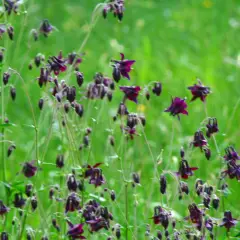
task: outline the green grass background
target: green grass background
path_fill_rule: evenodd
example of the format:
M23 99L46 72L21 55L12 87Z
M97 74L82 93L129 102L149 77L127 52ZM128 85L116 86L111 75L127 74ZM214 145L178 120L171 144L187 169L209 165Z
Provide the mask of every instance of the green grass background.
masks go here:
M147 87L153 81L162 81L163 91L160 97L152 95L150 101L146 100L143 93L139 99L139 105L129 102L128 107L133 112L144 112L147 123L145 131L149 144L148 148L141 129L134 141L126 142L119 129L120 122L113 123L112 118L123 95L117 88L111 103L105 101L83 102L85 109L85 117L79 121L72 113L68 123L72 130L76 147L81 144L84 128L88 126L92 127L91 148L82 152L75 152L66 136L62 138L61 127L56 121L61 118L60 114L55 115L52 101L48 100L41 115L37 105L39 98L50 96L49 89L39 89L36 78L40 74L38 69L28 70L28 65L37 53L43 53L46 57L58 54L61 49L66 54L79 49L87 33L92 13L99 0L72 0L68 1L58 0L49 1L45 0L31 1L26 4L27 14L10 17L9 21L15 28L15 40L8 44L6 69L10 66L20 72L26 83L39 125L39 144L40 160L46 163L55 163L56 154L67 152L68 169L63 170L66 175L73 166L80 165L87 161L91 164L98 162L104 162L103 170L110 189L114 189L117 195L116 203L112 203L106 193L104 205L110 206L116 222L124 226L124 186L120 172L121 166L118 156L122 159L126 167L125 176L130 179L131 172L136 171L141 174L141 186L135 189L129 188L129 204L130 226L137 218L138 231L138 239L144 239L145 224L150 223L154 205L165 204L176 211L180 217L188 216L187 205L193 202L200 203L200 198L196 197L193 188L195 179L200 178L216 186L221 164L212 140L208 140L213 156L208 162L198 148L188 155L189 164L200 168L188 181L191 188L190 196L185 196L181 202L176 199L176 182L169 176L168 198L160 196L158 182L152 180L154 176L154 166L149 147L156 161L161 153L161 162L158 166L158 171L167 168L172 171L178 170L179 152L181 145L187 149L194 133L199 127L205 116L203 104L198 100L189 104L191 96L186 86L193 85L198 76L206 86L211 87L212 93L207 99L208 115L218 119L220 131L216 136L222 155L226 146L233 144L239 151L239 120L240 116L239 105L240 97L239 78L240 54L239 50L240 4L238 0L198 0L194 1L160 0L126 0L126 9L122 23L117 21L110 13L106 20L100 17L84 48L84 62L79 66L85 77L85 87L97 71L111 77L110 59L119 59L119 53L123 51L127 58L136 60L131 76L131 83L122 78L120 85L138 85ZM10 122L16 125L6 129L6 138L16 142L17 149L7 161L7 182L20 181L29 182L21 174L16 175L21 169L21 162L34 159L34 129L28 126L33 124L27 98L23 90L23 85L16 75L10 79L17 89L17 101L6 100L6 112ZM27 220L27 226L47 232L55 230L50 227L51 217L57 206L47 199L49 187L59 183L58 171L53 165L45 164L38 178L37 187L43 189L40 193L45 213L41 221L38 213L31 214ZM171 96L187 97L189 116L182 116L180 122L162 111L170 104ZM227 180L231 192L225 200L225 208L231 210L235 218L240 217L239 184L236 180ZM48 38L40 37L39 42L31 42L29 34L31 29L39 27L41 20L47 18L58 29ZM109 132L113 133L116 143L114 150L108 143ZM209 214L217 218L222 217L222 207L219 211L210 210ZM103 230L100 235L92 236L88 239L107 239ZM231 236L238 235L240 224L231 232ZM75 84L74 73L66 81ZM217 239L225 239L225 230L221 229L221 236ZM48 145L46 137L52 129L51 137ZM174 125L174 137L171 145L172 125ZM86 191L96 191L90 185ZM1 46L6 46L3 38L0 42ZM135 201L139 202L134 214ZM37 232L36 239L40 239L41 233ZM72 155L79 156L80 161L75 159ZM4 198L3 186L0 197ZM163 229L151 225L152 229ZM83 91L79 90L79 100ZM9 219L15 214L12 210ZM54 233L50 239L56 239ZM41 158L47 149L44 159ZM12 226L9 220L8 229ZM9 90L5 90L6 98ZM50 123L54 118L54 125ZM96 190L101 193L102 189ZM68 152L73 150L74 154Z

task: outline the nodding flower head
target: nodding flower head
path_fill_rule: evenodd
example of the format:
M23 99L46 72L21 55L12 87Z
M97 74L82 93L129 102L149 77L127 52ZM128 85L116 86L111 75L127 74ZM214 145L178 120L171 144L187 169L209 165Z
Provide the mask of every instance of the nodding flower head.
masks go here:
M202 226L203 216L203 212L198 208L196 204L192 203L194 204L189 205L188 209L190 214L189 219L190 217L191 222L195 225L198 230L201 230Z
M198 80L198 84L194 84L194 86L191 86L187 88L191 91L191 92L193 96L191 100L192 101L197 100L195 99L199 98L204 102L207 96L210 92L210 88L208 87L203 86L203 85L200 80Z
M229 161L236 162L238 160L240 160L240 156L238 154L232 146L228 147L225 149L225 152L224 159L229 162Z
M180 163L179 170L176 174L178 174L176 175L184 179L188 179L188 177L193 175L193 171L197 170L199 168L195 167L190 167L187 161L187 160L182 159Z
M69 221L68 220L69 229L67 233L68 236L72 239L86 239L82 234L84 233L83 226L83 224L75 224L75 225L73 224Z
M203 131L198 130L200 131L195 132L193 141L192 143L194 147L198 147L202 149L203 147L207 145L207 141L204 136L202 132Z
M134 103L138 103L137 98L141 89L139 86L129 86L131 87L125 86L121 86L120 89L122 91L125 93L125 97L131 101L136 102Z
M62 59L59 55L58 57L54 56L52 57L50 57L48 61L49 65L50 72L52 72L53 71L55 75L59 75L60 72L65 72L67 70L66 61L67 60Z
M19 7L22 3L22 1L18 0L4 0L4 4L5 10L8 14L9 16L13 11L15 14L18 13L18 9Z
M37 167L34 165L35 161L34 160L30 162L27 162L23 163L22 173L23 173L25 177L29 178L34 176L35 175L37 171Z
M160 95L162 91L162 84L159 82L155 82L154 84L154 88L153 86L152 91L155 95L160 96Z
M240 165L236 164L236 162L232 161L231 161L227 163L227 170L226 170L221 173L222 177L225 177L227 174L230 179L236 178L240 183Z
M96 232L104 228L104 229L108 230L110 226L109 227L109 222L105 219L101 217L97 217L99 218L96 218L93 220L86 221L86 223L90 225L90 231L92 232Z
M221 223L220 224L221 228L223 225L227 230L228 232L230 229L230 228L234 227L237 223L238 222L236 218L235 220L232 216L232 215L231 211L225 211L224 214L224 216Z
M74 212L75 210L79 210L81 208L80 205L80 199L76 193L74 191L72 194L71 192L66 201L65 211L66 213L69 212Z
M0 216L2 216L8 212L9 212L10 209L6 206L5 206L1 200L0 201Z
M154 222L154 224L162 224L162 226L166 229L168 228L169 222L169 218L171 215L172 214L168 212L161 207L159 206L158 206L154 208L154 216L152 218Z
M117 16L120 21L121 21L123 17L124 7L124 0L111 0L107 3L106 3L103 9L102 13L104 18L106 18L108 13L109 12L113 12L113 13L116 18Z
M170 115L175 116L177 115L180 120L179 114L188 115L188 113L186 109L187 107L187 103L186 105L185 99L182 99L178 97L175 97L172 101L171 105L164 111L166 112L170 112Z
M40 31L45 37L49 37L48 36L55 28L55 27L51 25L49 21L46 19L44 20L43 20L40 26L39 32Z
M218 123L216 118L209 118L208 120L208 124L206 125L207 129L207 130L206 134L208 138L210 138L212 134L217 133L219 131L218 127Z
M127 78L129 81L130 79L129 73L132 69L131 67L135 62L135 60L133 60L123 59L125 58L123 53L120 53L121 57L121 60L112 60L113 64L113 78L117 83L121 78L121 76Z
M14 196L14 202L13 200L14 207L19 208L23 208L25 204L26 200L27 199L24 199L21 193L16 193Z

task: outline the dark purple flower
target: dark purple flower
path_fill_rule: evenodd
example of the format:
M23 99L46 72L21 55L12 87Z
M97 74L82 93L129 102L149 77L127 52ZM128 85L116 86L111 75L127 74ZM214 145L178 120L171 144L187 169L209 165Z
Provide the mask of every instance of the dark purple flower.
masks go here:
M80 199L76 193L71 193L68 197L66 203L65 210L66 214L68 212L74 212L75 210L79 210L81 208L80 205Z
M193 175L193 171L197 170L199 168L195 167L190 167L187 161L187 160L182 159L180 163L179 170L176 174L182 178L184 179L188 179L188 177Z
M154 224L162 224L162 226L166 229L168 228L169 222L169 216L172 214L168 212L161 207L159 206L158 206L154 208L154 216L152 218L154 222Z
M227 147L225 150L225 154L226 153L224 157L224 158L226 161L230 161L237 162L235 161L240 160L240 156L238 154L232 146L229 146L231 147Z
M6 206L5 206L1 200L0 201L0 216L2 216L8 212L9 212L10 209Z
M102 170L97 168L95 169L94 170L91 176L90 177L89 183L95 185L95 187L100 186L105 183L105 180L102 174Z
M104 229L108 230L110 226L109 227L109 222L104 219L105 218L100 217L98 218L97 218L93 220L86 221L86 223L90 225L90 231L92 232L96 232L102 229L102 228L106 228Z
M14 196L14 200L13 203L16 208L23 208L25 204L26 200L26 199L23 198L22 194L18 193L17 192Z
M154 88L153 86L152 91L155 95L160 96L160 95L162 91L162 84L159 82L155 82L154 84Z
M126 98L136 103L138 102L137 99L139 93L141 89L139 86L130 86L132 87L125 86L121 86L120 89L122 91L125 93Z
M73 225L72 223L68 221L69 229L67 233L68 236L72 239L87 239L83 236L82 235L84 232L83 228L83 224L77 224Z
M129 72L133 69L131 67L135 62L135 60L132 60L124 59L124 54L122 53L120 53L121 57L121 60L113 60L111 61L115 64L111 65L113 66L113 77L116 82L120 81L121 75L129 80L130 80Z
M210 231L214 230L213 229L213 223L212 219L208 218L209 219L205 220L205 225L206 229L208 229Z
M160 192L163 194L167 193L166 192L167 187L167 183L166 176L165 175L161 175L160 178Z
M48 36L55 28L51 25L47 19L43 20L41 24L40 29L39 29L42 34L46 37L48 37Z
M201 148L207 145L207 141L204 136L202 132L203 131L198 130L200 131L195 132L193 141L192 143L194 147L200 147L198 148L203 149Z
M119 105L118 112L118 113L120 116L127 115L129 114L128 110L125 104L121 102Z
M51 71L53 71L55 75L59 75L60 72L65 72L67 69L66 62L67 61L61 58L63 57L59 56L58 57L52 56L54 57L50 57L48 61L49 65L50 72Z
M190 216L189 217L191 221L196 227L199 230L201 230L202 226L202 220L203 222L202 216L203 218L203 212L195 205L197 204L192 203L194 204L189 205L188 209L189 209Z
M232 214L231 211L225 211L224 214L224 216L221 223L220 224L221 228L223 225L227 230L228 232L230 229L230 228L234 227L237 223L238 222L237 219L232 218Z
M39 86L42 87L44 83L45 86L49 80L50 82L51 77L50 76L50 71L48 70L49 69L41 68L40 72L40 76L37 78Z
M205 153L205 157L207 158L208 161L211 157L211 150L209 148L205 148L203 149Z
M12 12L13 10L14 14L15 12L16 14L19 7L19 5L23 2L19 0L4 0L4 4L5 10L8 14L9 16Z
M135 127L131 128L127 126L127 127L124 128L125 133L127 134L127 138L128 136L132 141L134 139L134 135L138 135Z
M221 173L222 177L225 177L227 174L230 179L236 178L239 182L240 180L240 165L237 165L236 162L232 161L231 161L229 162L228 162L227 166L227 170L226 170Z
M171 112L169 113L173 116L177 115L180 120L179 114L189 115L188 114L188 113L186 109L187 107L187 103L186 105L185 99L182 99L178 97L174 97L176 98L172 99L172 103L171 103L170 107L169 107L164 111L167 112Z
M34 160L30 162L26 162L23 164L22 173L23 173L25 177L29 178L34 176L35 175L37 171L37 167L34 165L35 161Z
M209 118L208 124L206 125L207 129L206 135L210 138L212 134L217 133L219 131L218 127L218 123L216 118Z
M83 216L85 220L86 221L90 220L94 220L95 219L95 215L98 210L100 206L100 204L95 200L91 200L86 204L85 205L83 212Z
M69 191L73 191L75 192L77 190L78 184L77 182L74 174L69 174L67 178L67 186Z
M193 96L191 100L192 101L193 101L198 98L200 98L204 103L205 99L210 92L210 88L208 87L203 86L200 80L198 80L198 84L194 84L194 86L191 86L187 88L191 91L191 92Z
M111 0L107 3L106 3L103 9L102 13L104 18L106 18L108 13L109 12L113 12L113 13L115 17L117 16L120 21L121 21L123 17L124 7L124 0Z
M57 154L56 163L56 167L60 168L60 169L64 167L64 155L63 154L59 154L58 156Z
M76 67L82 62L82 58L80 58L78 54L74 52L69 54L68 53L67 63L71 65L74 65L74 68L78 68Z
M99 166L103 163L96 163L96 164L92 166L90 165L88 165L84 175L85 178L88 178L89 177L94 173L95 169L98 169L98 165Z

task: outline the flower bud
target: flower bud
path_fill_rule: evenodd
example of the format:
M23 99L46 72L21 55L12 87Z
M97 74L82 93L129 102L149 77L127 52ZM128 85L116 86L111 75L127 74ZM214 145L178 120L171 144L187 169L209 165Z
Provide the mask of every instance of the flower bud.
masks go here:
M10 90L10 95L13 101L15 100L16 96L16 89L13 87L11 87Z
M165 175L161 175L160 178L160 192L163 194L167 193L166 192L167 187L167 183Z
M41 98L38 103L38 106L41 111L42 109L44 104L44 100Z

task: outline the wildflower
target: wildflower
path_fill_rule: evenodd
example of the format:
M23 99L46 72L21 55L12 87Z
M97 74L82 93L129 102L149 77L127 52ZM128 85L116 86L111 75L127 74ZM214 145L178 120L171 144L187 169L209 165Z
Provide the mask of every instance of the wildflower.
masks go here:
M128 115L129 113L125 104L121 102L118 109L118 114L121 116Z
M127 137L129 137L132 141L134 139L134 135L138 135L135 127L131 128L129 127L125 127L124 130L127 135Z
M9 26L7 29L8 37L9 35L10 40L13 40L14 36L14 30L13 26Z
M76 66L82 62L82 58L78 57L78 54L74 52L68 54L67 63L71 65L74 65L75 69L78 67Z
M97 218L93 220L86 221L86 223L90 225L90 231L92 232L96 232L102 229L103 228L107 230L108 230L110 226L109 225L108 220L107 222L104 218L100 217L98 218Z
M14 14L15 12L16 14L19 7L21 3L22 5L22 1L20 0L4 0L4 4L5 10L8 14L9 16L12 12L13 10Z
M67 180L67 186L69 191L73 191L76 192L78 185L78 183L77 182L74 174L69 174Z
M167 187L167 183L165 175L161 175L160 178L160 192L163 194L167 193L166 192Z
M46 18L45 20L43 20L40 26L40 29L39 29L42 34L46 37L48 37L48 35L56 28L52 26Z
M180 181L179 187L179 191L180 195L182 193L184 193L188 195L189 194L189 190L188 185L186 182Z
M208 123L206 126L207 127L207 131L206 134L209 139L213 133L217 133L219 131L218 127L218 123L216 118L209 118Z
M16 89L15 88L11 86L10 91L10 95L13 101L15 100L16 96Z
M200 80L198 80L198 84L194 84L194 86L191 86L187 88L191 91L191 92L193 96L191 100L192 101L193 101L198 98L202 99L201 100L201 101L205 102L205 99L210 92L210 88L208 87L203 86L203 85Z
M44 104L44 100L41 98L38 103L38 106L41 111L42 109Z
M154 85L153 89L152 90L152 91L155 95L160 96L160 95L162 91L162 84L159 82L155 82Z
M98 169L96 168L102 164L103 163L96 163L96 164L92 166L90 165L88 165L84 175L85 179L86 178L90 177L93 173L95 169Z
M193 175L193 171L197 170L199 168L195 167L190 167L187 161L187 160L182 159L180 163L179 170L176 174L184 179L188 179L188 177Z
M3 81L4 85L7 85L8 81L9 81L10 75L8 72L4 72L3 77Z
M233 161L232 161L228 163L227 166L227 170L223 171L221 174L224 178L227 174L228 175L230 179L236 178L239 182L240 180L240 165L238 165Z
M203 149L205 153L205 157L207 158L208 161L211 157L211 150L209 148L205 148Z
M70 103L74 102L76 95L76 89L73 85L73 87L68 87L67 90L67 99Z
M134 183L136 184L140 184L140 177L138 173L134 172L133 174L132 172L132 178Z
M94 170L90 178L89 183L95 185L95 187L100 186L105 183L105 180L102 174L102 170L97 168L95 169Z
M229 146L231 147L227 147L225 150L225 154L226 153L224 157L224 158L226 161L230 161L237 162L235 161L240 160L240 156L238 154L232 146Z
M192 203L194 204L189 205L188 209L190 213L190 216L189 217L191 221L196 227L199 230L201 230L202 226L202 222L203 212L198 208L196 204Z
M76 75L77 83L79 87L81 87L83 83L84 79L84 77L82 73L78 71L77 70Z
M27 184L25 187L25 194L29 197L31 197L33 189L33 185L31 184Z
M228 232L230 229L230 228L234 227L237 223L238 222L237 219L232 218L232 214L231 211L225 211L224 214L224 216L221 223L220 224L221 228L223 225L227 230Z
M68 197L66 203L65 210L66 214L68 212L74 212L75 210L79 210L80 208L80 199L77 195L76 193L71 193Z
M113 78L117 83L120 80L121 76L127 78L129 81L130 79L129 73L132 69L131 67L135 62L135 60L132 60L124 59L124 54L122 53L120 53L121 57L121 60L113 60L111 61L115 64L111 65L113 66Z
M64 155L60 154L59 154L56 159L56 166L59 168L63 168L64 166Z
M52 56L54 57L50 57L48 61L49 65L50 72L53 71L55 75L59 75L60 72L65 72L67 70L66 61L61 58L61 55L60 57L58 56L59 57Z
M5 206L1 200L0 201L0 216L2 216L6 214L8 212L9 212L10 209L6 206Z
M125 97L130 100L135 102L136 103L137 103L137 99L139 92L142 89L138 86L135 87L134 85L133 87L121 86L120 89L122 91L125 93Z
M48 69L42 68L40 70L40 75L37 79L40 87L44 86L42 85L44 84L45 86L50 79L51 79L50 77L50 73Z
M201 179L197 179L195 185L195 189L198 196L200 196L202 194L203 190L203 181Z
M24 199L21 193L17 193L14 195L14 199L13 203L16 208L23 208L25 204L26 200L27 199Z
M79 104L76 103L75 106L75 112L79 115L77 116L82 117L84 112L83 105Z
M111 0L107 3L106 3L103 9L102 13L104 18L106 18L108 13L109 12L113 12L114 16L117 16L120 21L121 21L123 17L124 5L124 0Z
M154 224L162 224L162 226L166 229L167 229L169 222L169 217L171 214L162 208L163 207L158 206L154 208L154 216L152 218L154 222Z
M77 224L73 225L72 223L68 221L69 229L67 233L68 236L72 239L87 239L83 236L82 235L84 232L83 228L83 224Z
M186 109L187 107L187 103L186 105L185 99L182 99L178 97L174 97L176 98L172 99L172 103L171 103L170 107L169 107L164 111L166 112L170 112L170 115L175 116L177 115L180 120L179 114L189 115L188 114L188 113Z
M212 219L208 218L209 219L205 220L205 225L206 229L207 229L211 232L213 229L213 223Z
M207 141L204 136L202 132L203 131L198 130L200 131L195 132L193 141L192 143L194 147L200 147L201 150L202 148L202 147L207 145Z
M31 199L31 203L32 211L35 211L38 205L38 202L36 196L33 196Z
M212 200L212 204L213 208L217 210L219 208L219 204L220 202L219 198L215 195Z
M16 147L16 146L12 144L13 145L10 145L7 152L7 156L10 157L14 149L15 151Z
M29 178L34 176L35 175L37 171L37 167L35 166L34 165L35 160L34 162L34 160L30 162L25 162L23 165L22 172L25 176L25 177Z

